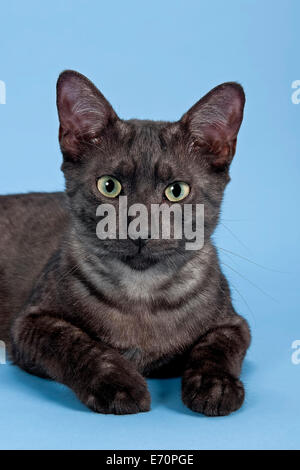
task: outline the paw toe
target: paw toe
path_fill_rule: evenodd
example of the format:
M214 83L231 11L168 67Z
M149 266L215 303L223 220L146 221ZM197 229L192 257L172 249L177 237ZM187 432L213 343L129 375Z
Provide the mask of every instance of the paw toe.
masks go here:
M189 379L186 383L183 384L183 402L192 410L196 412L202 413L208 416L224 416L229 414L234 411L238 410L241 406L244 400L244 388L241 381L229 375L202 375L201 377L197 376L197 380L193 379Z

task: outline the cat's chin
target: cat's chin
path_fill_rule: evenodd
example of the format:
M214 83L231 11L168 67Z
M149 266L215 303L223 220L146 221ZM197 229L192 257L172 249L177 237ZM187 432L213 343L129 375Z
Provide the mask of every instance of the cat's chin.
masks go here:
M140 254L137 254L133 255L128 255L121 257L121 261L132 269L135 270L142 271L146 270L155 265L158 263L159 259L158 257L146 257Z

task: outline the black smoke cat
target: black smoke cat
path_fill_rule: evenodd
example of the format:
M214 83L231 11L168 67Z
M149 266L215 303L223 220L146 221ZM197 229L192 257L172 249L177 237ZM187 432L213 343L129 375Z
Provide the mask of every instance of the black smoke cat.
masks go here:
M250 341L249 329L245 320L234 312L227 282L219 267L218 256L210 238L217 224L224 189L229 180L229 166L235 152L237 134L242 121L245 98L242 87L235 83L225 83L212 90L175 123L120 119L98 89L86 78L77 72L65 71L60 75L57 86L57 103L60 122L59 138L63 156L62 168L66 182L66 193L14 195L0 197L0 338L9 344L13 361L30 373L56 380L72 388L80 400L95 412L120 414L135 413L150 410L150 397L144 377L182 375L182 400L192 410L211 416L226 415L240 407L244 399L244 388L239 378L242 362ZM180 193L181 181L189 188L188 195L178 203L205 204L205 243L201 251L184 250L184 240L155 240L151 239L99 240L96 235L96 209L100 203L109 202L117 207L118 195L114 197L113 190L128 197L128 204L143 203L148 207L152 204L171 203L166 196L166 188L171 188L175 196Z

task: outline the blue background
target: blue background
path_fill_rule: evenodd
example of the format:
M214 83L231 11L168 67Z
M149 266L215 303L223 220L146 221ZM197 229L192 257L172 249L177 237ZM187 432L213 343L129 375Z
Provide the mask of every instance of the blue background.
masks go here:
M212 87L225 81L238 80L245 88L247 99L245 116L231 173L232 180L226 192L221 223L215 237L225 272L231 282L236 309L249 320L253 334L253 342L244 365L243 376L247 391L246 403L240 411L226 418L208 418L192 413L180 403L180 379L148 381L154 402L150 413L118 417L93 414L77 401L72 392L63 386L30 376L10 365L0 365L0 448L21 449L41 448L156 449L205 449L300 448L300 365L292 365L292 342L300 337L299 296L299 173L300 105L291 104L292 82L300 78L299 61L300 2L296 0L218 0L90 1L19 1L1 2L0 51L0 80L6 81L7 103L0 106L1 193L61 190L63 186L57 137L58 124L55 105L55 83L59 72L67 68L79 70L93 80L113 105L120 116L175 120Z

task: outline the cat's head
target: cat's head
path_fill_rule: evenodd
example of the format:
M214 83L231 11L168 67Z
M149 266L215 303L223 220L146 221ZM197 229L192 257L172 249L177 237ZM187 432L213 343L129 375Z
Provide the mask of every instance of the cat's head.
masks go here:
M62 168L65 175L67 192L74 226L78 236L102 256L116 257L135 269L145 269L163 259L191 257L191 252L184 249L186 239L150 239L151 220L149 215L149 239L119 239L118 222L116 226L117 239L99 240L96 234L96 228L99 218L96 214L97 206L105 204L112 204L118 217L120 196L127 196L127 205L142 204L151 212L152 204L204 204L205 222L205 238L210 237L217 224L224 190L229 178L229 166L235 153L237 136L242 121L245 97L242 87L236 83L225 83L215 88L201 99L177 122L169 122L134 120L123 120L118 117L109 103L95 86L85 76L73 71L65 71L60 75L57 85L57 104L60 123L59 140L64 159ZM129 215L126 219L127 226L132 219Z

